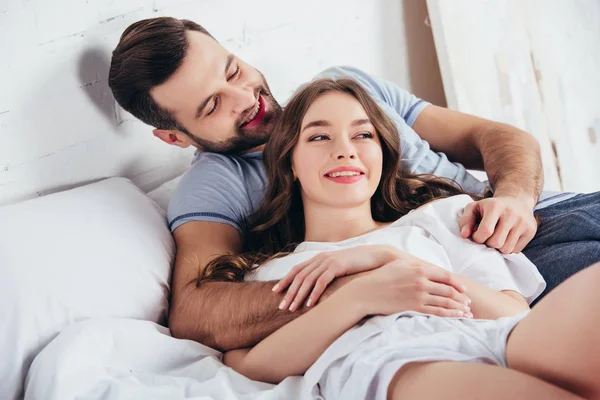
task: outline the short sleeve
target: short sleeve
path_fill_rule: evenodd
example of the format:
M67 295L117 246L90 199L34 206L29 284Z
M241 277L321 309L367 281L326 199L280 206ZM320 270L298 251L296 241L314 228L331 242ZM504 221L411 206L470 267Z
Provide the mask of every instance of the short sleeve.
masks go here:
M200 153L191 168L184 174L169 203L168 210L168 218L169 228L173 231L184 223L192 221L202 221L223 223L231 226L243 233L245 220L253 212L253 205L240 172L226 156L212 153Z
M392 107L397 114L405 121L408 126L412 126L420 113L430 104L398 86L394 83L381 78L366 73L357 68L346 66L337 66L325 70L319 74L316 78L329 78L333 79L346 78L350 78L360 83L368 91L371 96Z
M521 293L530 303L542 293L546 285L544 280L534 264L521 253L505 255L494 249L461 237L459 230L459 219L465 206L473 201L468 195L459 195L433 202L420 208L411 214L411 222L429 232L446 250L454 272L466 278L497 291L506 290L512 290Z

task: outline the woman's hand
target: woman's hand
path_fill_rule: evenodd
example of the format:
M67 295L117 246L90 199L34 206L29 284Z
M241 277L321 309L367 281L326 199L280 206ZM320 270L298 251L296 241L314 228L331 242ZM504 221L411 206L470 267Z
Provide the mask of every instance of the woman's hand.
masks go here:
M294 311L299 308L302 303L310 292L310 296L306 304L309 307L317 302L329 284L336 278L370 270L377 268L396 259L401 258L416 260L413 256L388 245L365 245L334 251L321 253L304 262L297 265L272 289L276 292L281 292L289 287L287 293L280 306L281 310L289 304L289 310Z
M445 317L473 317L469 306L470 300L464 293L465 289L456 275L440 267L421 261L396 260L366 275L351 282L342 289L353 290L356 306L361 307L365 315L388 315L405 311L413 311Z

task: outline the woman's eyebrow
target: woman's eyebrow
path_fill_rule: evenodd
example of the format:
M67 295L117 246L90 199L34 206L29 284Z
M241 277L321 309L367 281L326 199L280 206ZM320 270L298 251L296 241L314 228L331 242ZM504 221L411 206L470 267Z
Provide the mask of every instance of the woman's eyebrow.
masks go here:
M312 127L331 126L330 122L326 120L314 120L316 121L312 121L305 125L301 132L302 132L307 129ZM367 124L371 124L371 122L368 118L366 119L357 119L351 122L351 126L357 126Z
M305 125L301 132L302 132L307 129L312 127L331 126L331 124L329 121L325 120L314 120L316 121L312 121Z
M350 124L353 126L355 126L367 124L371 124L371 122L368 118L366 119L359 119L355 120Z

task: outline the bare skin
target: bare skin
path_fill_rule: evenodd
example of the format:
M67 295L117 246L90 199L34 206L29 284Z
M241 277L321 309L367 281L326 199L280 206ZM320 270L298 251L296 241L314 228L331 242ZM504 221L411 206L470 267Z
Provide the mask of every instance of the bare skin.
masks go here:
M472 221L476 212L482 213L485 229L473 238L506 252L517 251L519 247L511 244L515 237L521 246L528 237L534 234L533 206L537 200L542 183L539 147L530 135L513 127L429 105L419 116L413 127L420 136L429 142L435 151L445 152L451 160L463 163L467 167L486 170L496 190L495 197L482 203L480 208L467 215L464 221ZM175 229L174 235L178 250L174 267L173 298L169 322L174 336L199 341L222 350L250 346L302 313L277 312L277 307L282 297L271 292L271 285L259 283L209 283L198 289L192 281L213 255L220 253L237 253L241 247L239 232L225 224L206 222L189 222ZM234 56L215 40L198 32L190 32L188 53L179 69L168 80L151 91L152 98L162 107L172 111L179 122L187 131L155 129L153 134L168 144L183 147L190 146L225 149L235 136L238 124L250 115L257 101L257 93L262 93L268 110L274 110L275 106L265 94L266 87L261 75L256 69ZM261 130L268 132L274 122L272 118L268 125L247 129L246 135L255 139L259 137ZM205 108L198 114L198 107L206 99L210 99ZM503 238L511 239L506 246Z
M429 106L421 113L413 126L416 132L432 146L436 151L445 153L450 160L457 161L470 169L485 170L494 190L494 197L480 201L465 209L460 223L463 238L471 237L475 241L497 249L506 254L521 252L536 234L537 226L533 213L533 209L539 198L543 185L543 172L539 145L533 136L512 126L491 121L435 106ZM479 226L475 229L479 218Z
M205 265L214 255L239 252L241 247L241 236L235 228L225 224L205 222L189 222L177 228L174 233L177 246L177 255L172 282L173 287L169 323L172 334L176 337L198 341L213 348L223 351L240 348L251 347L281 327L304 313L307 309L303 307L294 312L282 311L278 307L284 295L271 292L275 282L206 282L199 289L196 285L199 265ZM361 276L361 273L338 279L328 287L322 297L326 298L344 284Z
M493 366L445 362L409 364L397 372L388 389L388 399L414 398L427 399L445 398L450 399L476 398L487 399L525 398L564 399L600 399L600 381L597 376L600 369L600 337L597 331L600 324L600 294L597 289L600 278L600 264L595 264L580 272L563 283L547 296L518 324L509 337L506 352L508 369Z
M535 377L513 370L492 365L451 362L437 362L435 363L412 363L403 368L392 381L388 390L388 399L393 400L417 398L424 400L444 399L451 400L471 399L476 400L533 399L562 400L574 400L583 398Z

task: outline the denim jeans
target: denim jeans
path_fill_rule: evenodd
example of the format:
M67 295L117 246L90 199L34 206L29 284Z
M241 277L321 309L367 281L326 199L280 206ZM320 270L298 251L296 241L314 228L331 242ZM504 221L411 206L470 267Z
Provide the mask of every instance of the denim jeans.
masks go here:
M535 215L540 218L541 222L535 237L526 247L523 252L537 267L547 283L547 288L536 301L569 277L588 266L600 261L600 192L588 194L581 194L569 199L536 211Z

